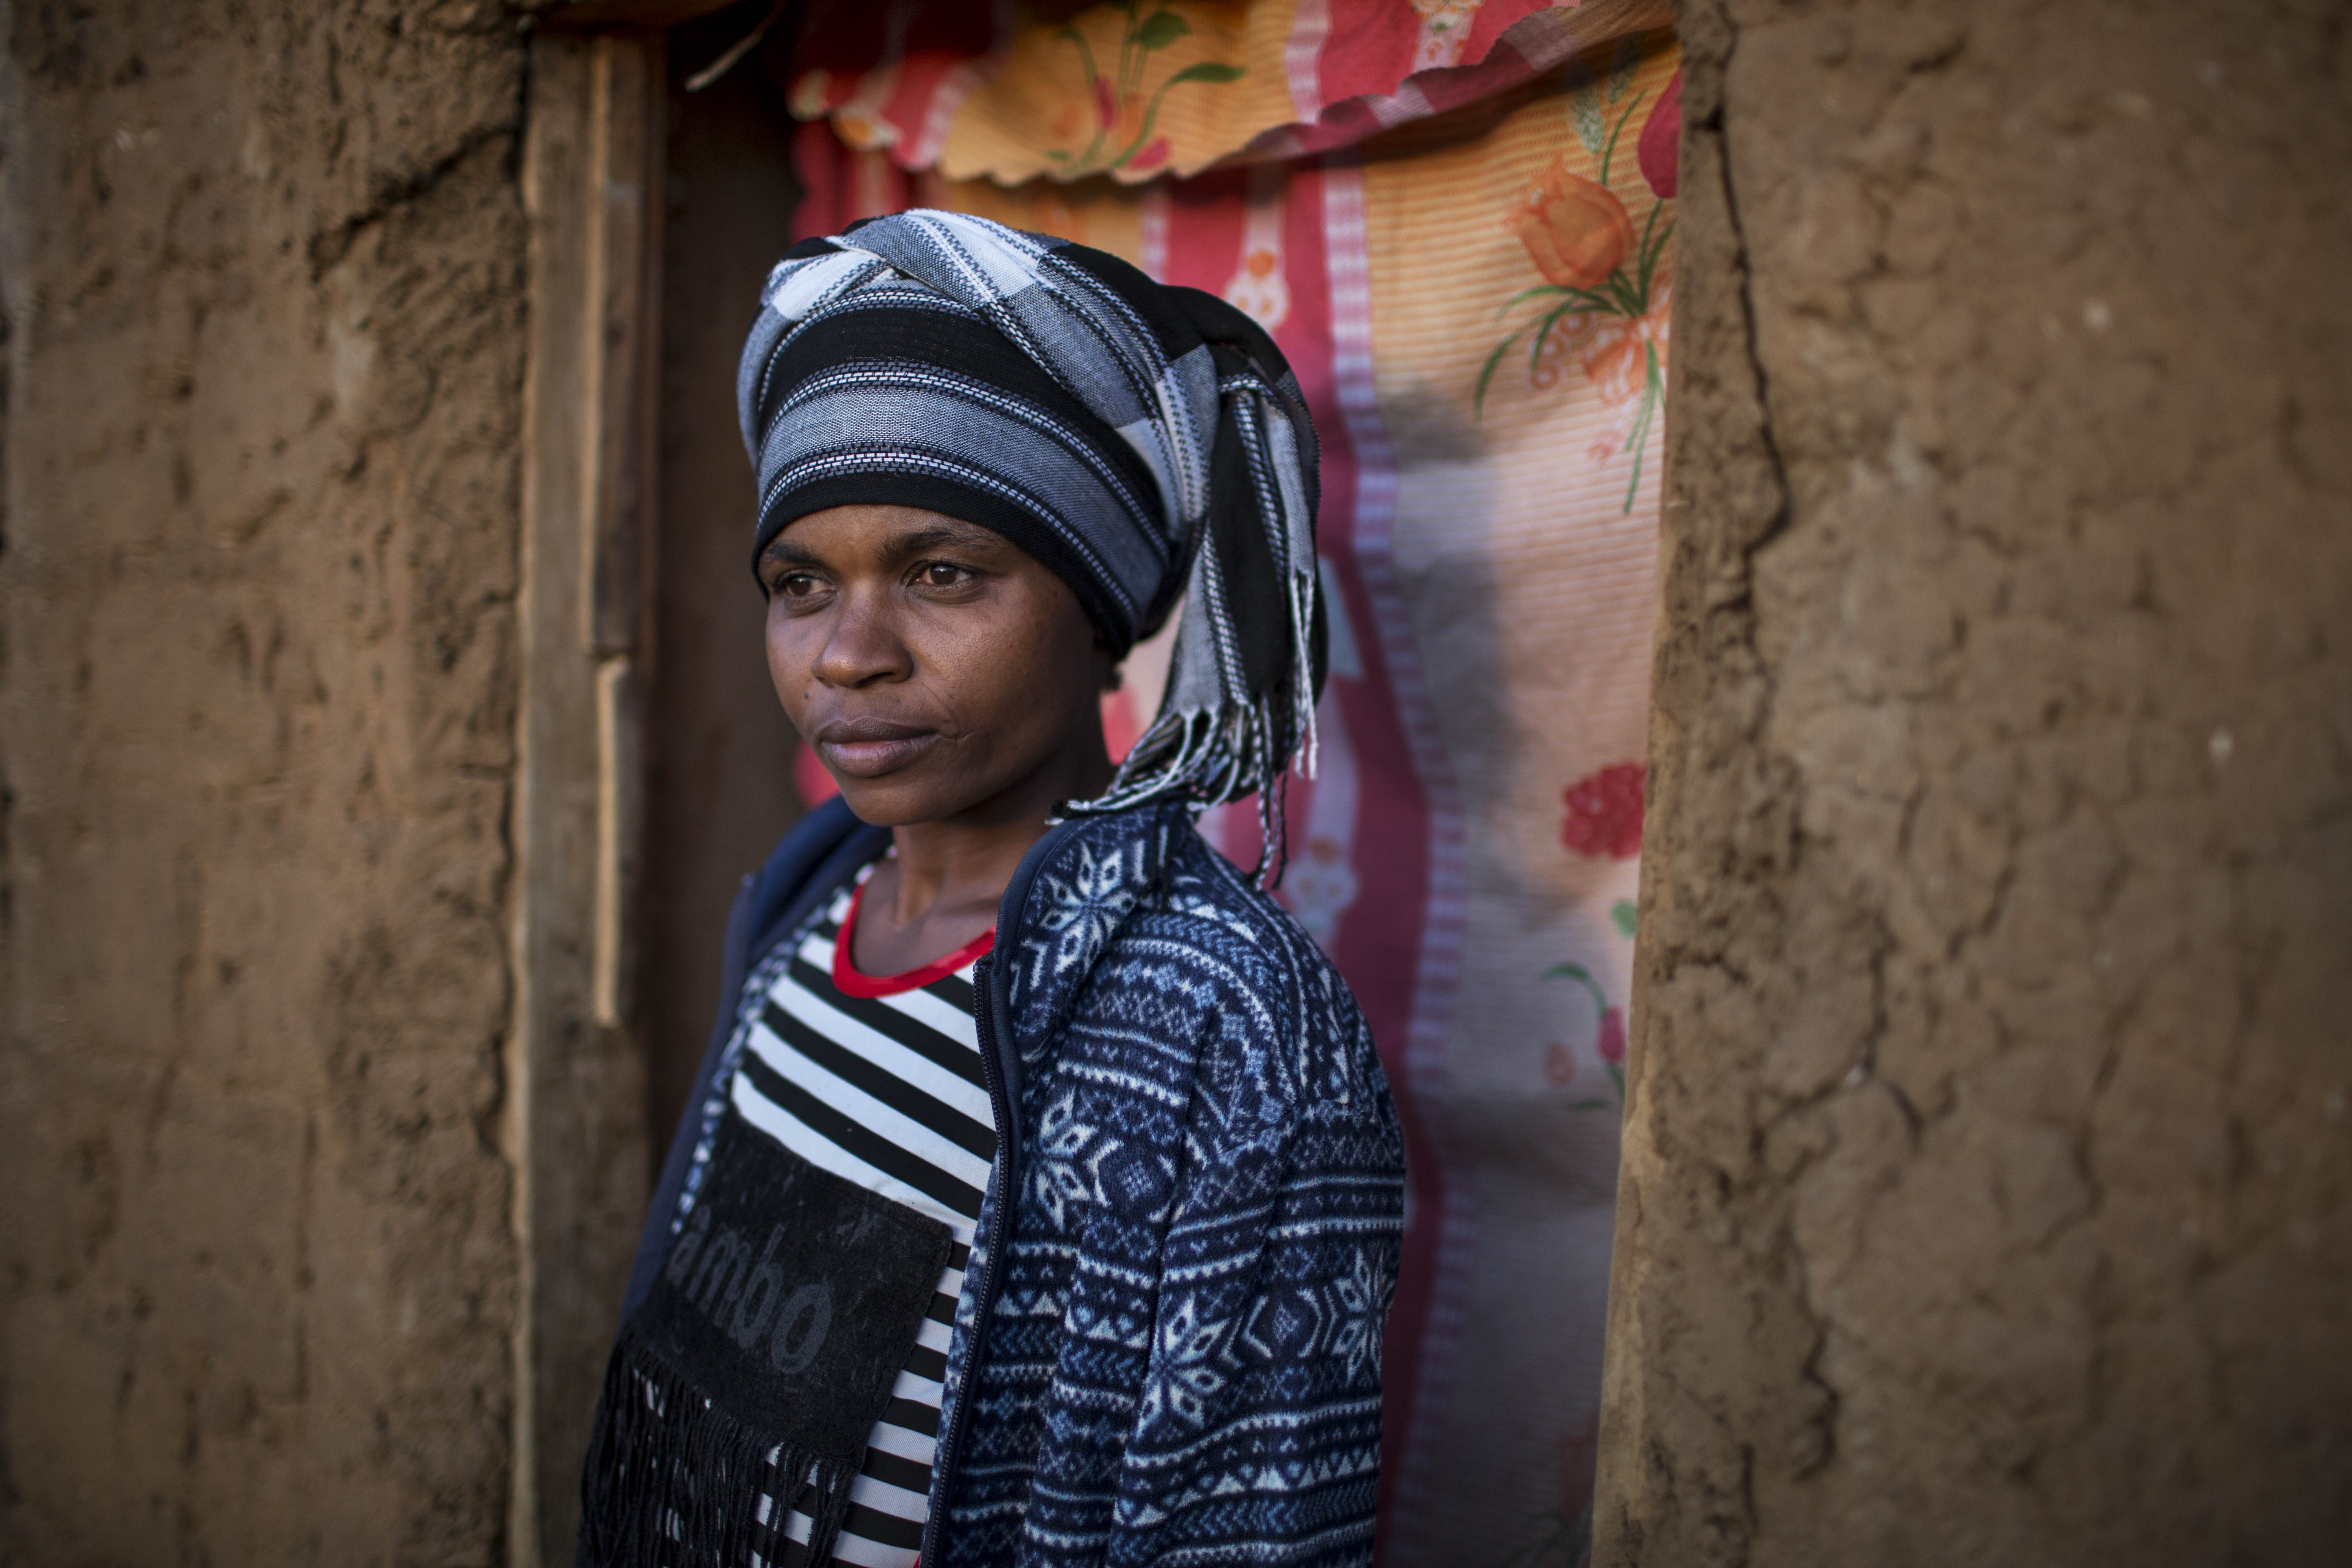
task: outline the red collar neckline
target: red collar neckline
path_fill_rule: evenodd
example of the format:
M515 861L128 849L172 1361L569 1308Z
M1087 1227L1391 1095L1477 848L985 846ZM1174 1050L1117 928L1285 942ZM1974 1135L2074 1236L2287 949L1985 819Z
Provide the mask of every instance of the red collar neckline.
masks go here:
M908 993L952 974L992 950L994 936L993 927L962 946L924 966L892 975L873 977L856 969L850 956L853 936L866 883L859 881L853 892L849 909L836 933L832 972L832 982L842 994L857 998L872 998Z

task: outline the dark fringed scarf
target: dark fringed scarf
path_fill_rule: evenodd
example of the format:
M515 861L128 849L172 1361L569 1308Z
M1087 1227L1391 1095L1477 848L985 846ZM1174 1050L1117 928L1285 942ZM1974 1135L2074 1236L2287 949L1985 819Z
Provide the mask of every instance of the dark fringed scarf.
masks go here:
M850 1492L863 1458L827 1458L791 1443L779 1444L713 1403L690 1381L650 1354L636 1336L625 1333L611 1357L588 1460L588 1474L604 1481L583 1521L583 1562L600 1565L683 1563L782 1563L787 1522L795 1506L803 1504L812 1520L811 1542L827 1555L850 1508ZM752 1500L763 1494L771 1500L763 1519Z
M1269 337L1238 310L1202 291L1160 285L1111 255L967 216L925 209L866 221L833 238L803 242L772 274L742 360L738 395L743 438L758 469L760 503L753 560L782 528L806 513L851 503L914 505L993 529L1035 556L1066 582L1118 655L1159 628L1180 600L1183 606L1165 700L1101 798L1067 805L1070 814L1109 812L1165 797L1205 806L1258 795L1268 877L1280 874L1281 782L1294 758L1313 776L1315 706L1324 675L1324 626L1315 546L1318 447L1297 383Z
M812 1518L808 1562L824 1563L848 1513L874 1423L881 1416L951 1251L950 1227L811 1163L729 1110L715 1132L708 1173L690 1211L672 1235L662 1268L613 1350L583 1475L580 1563L598 1568L682 1568L782 1562L789 1518L797 1505Z

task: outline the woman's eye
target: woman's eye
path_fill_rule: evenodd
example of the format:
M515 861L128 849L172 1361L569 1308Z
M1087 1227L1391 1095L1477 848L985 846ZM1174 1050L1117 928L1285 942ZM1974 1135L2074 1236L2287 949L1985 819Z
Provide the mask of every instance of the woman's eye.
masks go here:
M968 569L944 562L929 563L919 569L919 580L923 585L935 588L955 587L971 575Z

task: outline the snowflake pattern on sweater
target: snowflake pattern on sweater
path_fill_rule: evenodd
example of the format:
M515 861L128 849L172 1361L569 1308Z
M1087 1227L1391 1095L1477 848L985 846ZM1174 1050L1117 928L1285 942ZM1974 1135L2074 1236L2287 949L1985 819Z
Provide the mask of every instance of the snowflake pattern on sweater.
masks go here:
M1380 1344L1400 1259L1403 1166L1402 1132L1370 1037L1349 990L1302 927L1200 839L1182 808L1165 805L1077 820L1057 832L991 963L1006 964L1007 1015L1022 1067L1010 1231L985 1206L949 1355L946 1409L971 1401L952 1468L935 1491L937 1568L1225 1563L1360 1564L1370 1562L1381 1430ZM976 1289L1000 1246L995 1295L982 1332Z

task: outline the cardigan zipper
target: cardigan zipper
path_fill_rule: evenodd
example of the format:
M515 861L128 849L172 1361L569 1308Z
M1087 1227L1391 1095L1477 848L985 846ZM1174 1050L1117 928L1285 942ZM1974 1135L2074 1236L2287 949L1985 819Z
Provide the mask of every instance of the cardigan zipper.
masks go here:
M929 1507L916 1564L938 1562L943 1517L951 1490L954 1463L970 1415L984 1336L999 1285L1002 1241L1012 1195L1009 1184L1019 1149L1020 1129L1014 1121L996 1051L993 953L980 959L974 977L976 1041L998 1133L996 1158L991 1163L989 1211L990 1235L974 1238L986 1243L975 1291L975 1310L965 1349L964 1375L949 1424L935 1450Z

